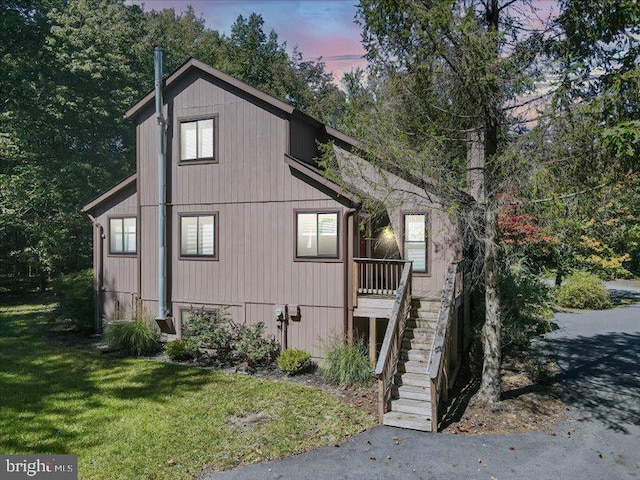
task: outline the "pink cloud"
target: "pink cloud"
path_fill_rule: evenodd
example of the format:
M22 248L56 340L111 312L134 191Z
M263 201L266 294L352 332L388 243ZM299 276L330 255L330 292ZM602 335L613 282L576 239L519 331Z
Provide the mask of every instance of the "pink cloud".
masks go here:
M286 41L289 48L297 46L307 60L322 57L328 71L332 73L339 83L344 73L358 66L363 67L367 63L362 57L364 51L360 42L361 28L353 22L356 11L355 2L302 1L262 0L250 0L241 2L224 0L217 1L195 0L190 2L173 0L147 0L144 4L145 10L173 8L178 12L183 12L190 3L197 13L203 16L208 27L226 34L230 33L231 26L239 14L246 18L253 12L261 14L265 22L265 31L275 30L281 41ZM128 0L132 3L143 4L143 0Z

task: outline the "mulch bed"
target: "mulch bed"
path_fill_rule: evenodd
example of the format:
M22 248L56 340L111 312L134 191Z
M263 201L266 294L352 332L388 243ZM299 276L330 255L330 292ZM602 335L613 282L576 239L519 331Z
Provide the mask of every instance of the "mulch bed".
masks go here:
M541 430L549 431L556 425L567 420L567 409L558 396L558 385L552 381L553 365L546 366L547 370L535 380L536 376L525 373L532 368L526 362L514 360L505 361L501 371L503 392L501 401L495 404L486 404L476 397L480 384L479 378L468 371L463 371L451 398L450 405L441 425L441 431L452 434L497 434L518 433Z

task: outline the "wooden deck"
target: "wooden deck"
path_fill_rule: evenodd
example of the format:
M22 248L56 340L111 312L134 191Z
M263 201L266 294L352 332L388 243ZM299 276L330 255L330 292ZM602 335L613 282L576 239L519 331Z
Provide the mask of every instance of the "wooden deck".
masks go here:
M357 300L357 305L354 309L354 316L362 317L389 318L392 310L395 299L395 295L358 295Z

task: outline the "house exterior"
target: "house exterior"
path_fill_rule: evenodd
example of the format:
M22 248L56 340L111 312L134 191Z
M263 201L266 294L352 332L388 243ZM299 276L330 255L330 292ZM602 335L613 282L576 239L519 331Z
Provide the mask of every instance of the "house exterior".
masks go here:
M360 161L352 154L356 141L290 106L192 58L164 80L162 113L165 120L167 212L166 217L166 296L172 334L179 337L186 313L192 306L208 309L227 307L235 322L263 323L283 346L302 348L321 360L324 346L333 336L366 336L375 353L381 349L404 265L410 262L412 297L436 299L439 304L450 263L461 258L459 228L438 209L425 208L419 189L410 182L392 176L394 182L401 182L405 193L387 204L388 226L374 225L373 235L360 228L366 221L353 194L325 178L315 166L319 142L333 141L338 158L343 162ZM83 207L94 223L94 265L97 325L119 314L127 315L137 303L154 315L158 308L158 122L154 113L153 91L125 113L135 126L137 142L136 173ZM367 190L354 179L354 189Z

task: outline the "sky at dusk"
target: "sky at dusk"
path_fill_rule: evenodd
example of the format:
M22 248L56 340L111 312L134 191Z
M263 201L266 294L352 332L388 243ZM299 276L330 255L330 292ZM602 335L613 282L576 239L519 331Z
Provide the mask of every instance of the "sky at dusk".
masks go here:
M358 66L364 66L365 62L362 58L364 51L360 42L360 27L354 23L357 0L183 0L148 0L144 1L134 0L131 3L144 4L145 10L173 8L178 12L184 11L188 5L192 5L197 13L201 15L209 28L228 34L231 27L238 15L248 16L253 12L261 14L265 22L265 31L275 30L281 41L286 41L289 48L297 44L306 59L323 58L328 70L334 73L337 80L342 79L342 73Z

